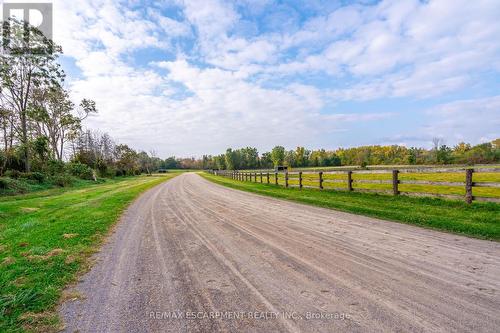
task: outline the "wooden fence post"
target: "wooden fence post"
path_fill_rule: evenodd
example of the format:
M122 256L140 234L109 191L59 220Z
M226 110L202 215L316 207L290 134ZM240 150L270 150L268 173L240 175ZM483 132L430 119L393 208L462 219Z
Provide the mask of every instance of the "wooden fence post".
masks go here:
M278 173L276 172L274 173L275 179L275 185L278 185Z
M352 172L350 169L347 173L347 185L348 191L353 191L353 185Z
M465 200L467 204L471 204L473 200L472 187L473 189L473 169L466 169L465 189Z
M393 194L395 195L399 195L399 190L398 188L399 180L398 178L399 170L392 170L392 180Z
M288 180L288 171L285 171L285 187L287 188L289 187Z
M263 174L264 173L260 172L260 183L263 183Z
M270 175L268 171L266 175L267 177L267 184L271 183L270 182Z
M302 181L302 171L300 171L299 174L299 187L301 190L303 186Z
M319 189L323 189L323 172L320 171L319 174Z

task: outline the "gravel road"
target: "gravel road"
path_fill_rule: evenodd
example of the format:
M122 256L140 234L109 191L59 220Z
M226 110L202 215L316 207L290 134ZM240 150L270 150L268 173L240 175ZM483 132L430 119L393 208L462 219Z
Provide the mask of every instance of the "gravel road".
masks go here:
M79 300L64 302L60 310L68 332L381 332L500 332L500 243L478 240L370 218L255 195L226 188L207 181L194 173L179 176L147 192L131 205L107 243L96 257L96 263L74 289L83 296Z

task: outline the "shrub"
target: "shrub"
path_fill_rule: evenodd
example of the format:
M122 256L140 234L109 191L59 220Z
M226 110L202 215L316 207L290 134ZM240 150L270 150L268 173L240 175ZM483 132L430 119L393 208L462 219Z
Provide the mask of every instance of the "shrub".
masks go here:
M49 174L52 175L58 175L64 173L65 169L65 163L61 161L55 160L50 160L47 165L47 169Z
M16 179L6 178L0 178L0 194L16 194L25 193L29 191L28 185L25 181L21 181Z
M23 179L35 181L39 183L43 183L45 179L45 175L43 173L37 172L28 172L26 173L20 173L18 178Z
M21 176L21 172L17 170L8 170L5 172L5 176L15 179L17 179Z
M75 162L67 164L66 168L69 173L74 176L82 179L91 180L93 179L93 171L88 165L77 162Z
M52 182L56 185L62 187L67 187L72 185L74 180L70 175L66 174L60 174L58 175L57 175L52 178Z
M45 175L43 173L39 172L32 172L29 178L31 180L37 181L39 183L43 183L45 180Z

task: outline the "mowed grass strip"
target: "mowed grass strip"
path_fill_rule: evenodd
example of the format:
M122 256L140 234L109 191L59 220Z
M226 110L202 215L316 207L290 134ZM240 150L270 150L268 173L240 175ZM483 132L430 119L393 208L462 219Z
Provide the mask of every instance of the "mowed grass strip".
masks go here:
M104 183L76 189L59 189L0 199L0 332L15 332L32 331L45 332L56 331L60 324L55 308L61 297L63 289L87 268L89 258L98 248L104 237L131 201L141 193L177 175L175 172L167 175L148 177L144 176L111 180ZM69 295L68 297L78 297L78 295Z
M469 206L464 202L439 199L435 198L420 198L401 196L380 195L373 193L366 193L310 189L284 188L280 186L256 183L242 182L202 172L203 177L218 184L237 189L278 198L290 200L362 215L380 218L393 221L416 225L423 227L446 231L478 238L500 241L500 204L475 202Z

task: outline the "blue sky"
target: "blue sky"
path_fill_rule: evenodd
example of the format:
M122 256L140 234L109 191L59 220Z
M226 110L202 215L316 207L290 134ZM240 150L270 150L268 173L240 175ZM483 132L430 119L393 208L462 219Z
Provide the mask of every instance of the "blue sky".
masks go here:
M88 121L86 125L109 133L118 140L139 149L154 150L161 156L197 156L222 152L228 147L256 146L262 153L279 144L291 149L301 144L312 149L377 144L399 144L429 147L434 137L441 137L449 146L464 141L476 144L500 137L500 3L496 0L464 1L460 0L326 1L219 0L125 1L54 1L54 35L64 51L62 62L68 74L68 86L76 100L84 97L96 100L100 113Z

